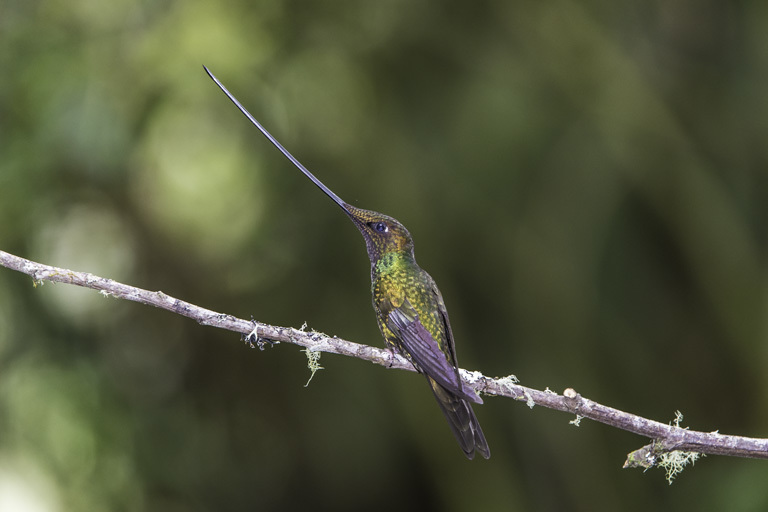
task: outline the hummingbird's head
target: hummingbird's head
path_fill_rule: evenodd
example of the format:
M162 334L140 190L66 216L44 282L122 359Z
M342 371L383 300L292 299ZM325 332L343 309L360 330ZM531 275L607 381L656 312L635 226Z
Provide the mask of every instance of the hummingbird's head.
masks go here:
M414 246L412 238L406 227L393 218L376 212L357 208L345 203L343 208L358 228L365 239L367 250L371 263L375 264L385 253L399 253L414 257Z

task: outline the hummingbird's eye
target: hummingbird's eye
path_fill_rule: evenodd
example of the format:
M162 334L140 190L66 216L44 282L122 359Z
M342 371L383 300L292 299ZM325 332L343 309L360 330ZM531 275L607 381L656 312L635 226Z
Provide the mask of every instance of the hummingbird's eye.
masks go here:
M372 228L376 231L380 233L384 233L388 231L388 227L386 223L382 222L376 222L370 224Z

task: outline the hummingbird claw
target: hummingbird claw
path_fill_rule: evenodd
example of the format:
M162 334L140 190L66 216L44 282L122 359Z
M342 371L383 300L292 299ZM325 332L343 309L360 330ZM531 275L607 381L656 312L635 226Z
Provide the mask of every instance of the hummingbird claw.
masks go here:
M388 368L392 368L393 366L396 358L396 354L395 349L393 346L388 346L387 348L390 355Z

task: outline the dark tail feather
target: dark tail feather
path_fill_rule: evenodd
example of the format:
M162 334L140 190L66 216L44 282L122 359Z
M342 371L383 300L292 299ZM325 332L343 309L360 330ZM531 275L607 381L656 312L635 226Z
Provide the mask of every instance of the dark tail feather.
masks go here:
M490 456L490 452L482 430L469 402L443 387L434 380L427 376L428 381L440 407L448 422L451 429L461 448L469 459L473 459L476 452L481 454L487 460Z

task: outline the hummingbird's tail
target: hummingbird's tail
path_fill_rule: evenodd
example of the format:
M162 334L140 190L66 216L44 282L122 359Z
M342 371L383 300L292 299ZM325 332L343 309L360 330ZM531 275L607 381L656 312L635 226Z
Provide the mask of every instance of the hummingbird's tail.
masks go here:
M473 459L476 452L481 454L487 460L490 456L490 451L482 430L469 402L450 391L428 376L426 377L440 407L448 422L450 427L462 450L469 459Z

